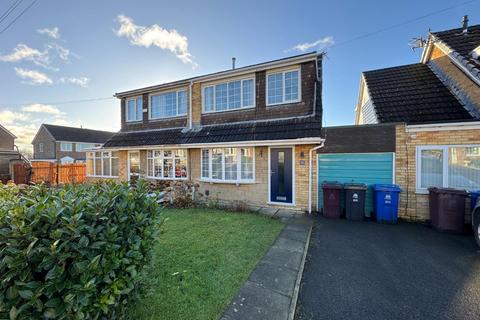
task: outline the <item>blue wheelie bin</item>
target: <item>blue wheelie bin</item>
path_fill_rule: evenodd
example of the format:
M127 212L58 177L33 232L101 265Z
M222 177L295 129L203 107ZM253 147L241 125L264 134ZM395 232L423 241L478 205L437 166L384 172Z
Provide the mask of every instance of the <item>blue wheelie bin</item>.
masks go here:
M374 198L374 211L377 222L393 223L397 223L398 212L399 194L402 190L398 185L390 184L373 184Z
M471 209L472 211L475 207L477 203L477 201L480 197L480 190L476 190L478 191L470 191L471 205Z

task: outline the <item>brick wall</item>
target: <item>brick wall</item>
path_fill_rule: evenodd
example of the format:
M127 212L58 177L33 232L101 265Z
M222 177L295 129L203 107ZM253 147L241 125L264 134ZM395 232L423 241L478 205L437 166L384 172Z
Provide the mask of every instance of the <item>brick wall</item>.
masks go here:
M441 50L438 47L434 46L430 59L430 63L434 63L436 67L440 68L455 84L462 92L464 94L471 100L478 109L477 111L480 112L480 86L477 84L460 69L455 65L447 55Z
M0 128L0 150L13 150L14 148L14 138L7 132Z
M398 125L396 128L396 161L395 165L396 183L400 185L403 191L400 195L399 216L406 219L423 221L429 219L428 195L416 193L416 147L424 145L449 145L478 144L480 141L480 130L429 131L410 133L406 132L405 125ZM467 199L466 215L469 215L470 209L468 200Z
M42 126L36 136L33 142L32 141L33 147L33 159L55 159L56 153L56 147L54 139L52 137L43 126ZM43 143L43 152L40 152L40 148L38 144Z

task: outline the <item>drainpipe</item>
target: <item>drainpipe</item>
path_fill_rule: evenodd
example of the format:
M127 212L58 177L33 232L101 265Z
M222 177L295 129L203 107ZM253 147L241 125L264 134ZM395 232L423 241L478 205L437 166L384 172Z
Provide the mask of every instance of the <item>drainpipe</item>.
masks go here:
M193 114L192 97L192 92L193 82L191 79L189 86L189 107L190 111L189 122L189 129L191 130L193 127Z
M325 139L322 139L321 144L309 150L309 180L308 199L308 213L311 214L312 210L312 162L313 152L323 147L324 145Z

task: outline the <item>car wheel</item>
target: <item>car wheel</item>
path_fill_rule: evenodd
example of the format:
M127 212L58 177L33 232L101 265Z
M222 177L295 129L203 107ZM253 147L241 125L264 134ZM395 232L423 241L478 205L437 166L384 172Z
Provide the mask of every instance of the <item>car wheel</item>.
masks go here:
M480 208L478 208L474 213L473 227L474 235L477 245L480 246Z

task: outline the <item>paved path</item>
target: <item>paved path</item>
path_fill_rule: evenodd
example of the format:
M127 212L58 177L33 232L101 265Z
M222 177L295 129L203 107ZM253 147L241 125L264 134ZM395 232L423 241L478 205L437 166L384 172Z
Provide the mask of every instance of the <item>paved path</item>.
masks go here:
M385 225L372 222L355 222L343 220L329 220L318 218L312 233L297 306L296 318L300 320L311 319L382 319L476 319L480 319L480 254L471 235L456 235L441 233L419 224L401 223L397 225Z
M291 213L286 210L281 210L271 214L281 219L286 225L272 246L258 264L229 306L222 317L223 320L245 319L286 320L293 316L302 271L312 224L312 220L306 217L294 218Z

